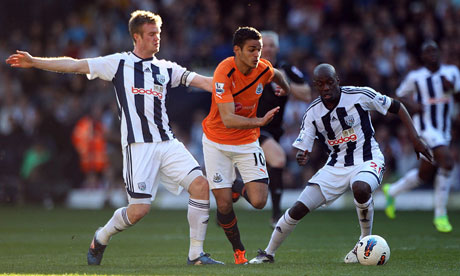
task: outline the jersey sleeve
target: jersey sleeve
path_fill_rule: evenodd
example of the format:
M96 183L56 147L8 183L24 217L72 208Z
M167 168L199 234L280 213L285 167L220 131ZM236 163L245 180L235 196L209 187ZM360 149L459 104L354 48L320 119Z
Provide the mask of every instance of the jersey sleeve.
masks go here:
M460 72L458 68L458 67L455 66L454 75L454 93L460 93Z
M171 85L172 88L177 87L180 85L184 85L188 87L196 75L196 73L194 72L189 71L184 67L181 66L174 62L170 62L171 68L172 68Z
M294 147L301 150L311 152L313 147L314 142L316 135L316 130L313 124L313 119L309 116L308 112L304 117L298 137L296 139L292 145Z
M273 81L273 80L275 73L274 68L270 61L269 61L265 59L263 59L264 63L268 66L269 70L267 73L268 73L266 83L268 83L272 81Z
M86 77L90 80L97 78L108 81L111 81L114 77L117 71L121 58L121 54L114 54L95 58L88 58L87 60L89 68L90 73Z
M360 100L360 104L362 105L365 110L375 110L384 115L386 115L388 111L388 110L392 103L392 99L391 98L376 91L371 88L365 88L371 91L375 95L374 97L370 97L367 95L362 95Z
M228 74L231 68L224 63L220 63L216 69L213 76L213 92L212 90L213 97L216 103L225 103L234 102L232 91L232 81Z
M400 85L396 90L396 96L398 97L402 97L407 96L414 92L416 88L415 87L415 83L412 77L412 74L408 74L405 79L404 79Z

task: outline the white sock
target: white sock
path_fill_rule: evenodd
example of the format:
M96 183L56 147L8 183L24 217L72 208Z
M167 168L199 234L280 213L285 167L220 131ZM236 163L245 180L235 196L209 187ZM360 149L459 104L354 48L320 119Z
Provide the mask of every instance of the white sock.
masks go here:
M299 221L300 220L295 220L289 216L289 208L280 219L279 219L273 232L271 238L267 247L265 250L267 254L274 256L276 251L283 242L287 236L291 233L296 226Z
M96 237L97 241L103 245L107 245L111 237L112 236L132 226L132 224L129 220L127 214L127 207L123 207L118 209L117 209L111 219L107 223L104 227L99 230Z
M403 177L396 182L391 185L389 191L389 195L390 195L394 197L405 191L411 190L421 184L421 180L418 175L418 169L416 168L411 170Z
M447 206L449 194L450 186L450 179L449 179L451 172L442 168L439 168L436 175L434 185L434 199L435 213L435 217L442 216L447 214Z
M189 198L188 211L187 216L190 228L190 238L189 259L192 260L198 258L203 251L203 244L205 239L209 218L209 209L210 205L209 200L202 200Z
M365 203L361 204L356 201L356 198L354 201L355 204L361 230L361 235L359 239L361 240L364 237L371 234L372 232L373 219L374 211L374 205L372 195L369 200Z

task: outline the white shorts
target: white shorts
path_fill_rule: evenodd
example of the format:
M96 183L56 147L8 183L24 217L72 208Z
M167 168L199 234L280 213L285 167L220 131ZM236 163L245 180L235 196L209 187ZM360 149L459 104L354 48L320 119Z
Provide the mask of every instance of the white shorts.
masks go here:
M449 132L444 133L444 132L429 128L422 131L421 130L420 135L426 143L431 149L433 149L439 146L450 146L451 136Z
M348 190L355 181L362 181L369 184L373 193L377 189L381 182L385 168L384 160L374 159L355 166L345 167L335 167L326 165L319 170L308 182L307 187L311 184L316 184L320 187L323 198L322 204L330 204ZM306 187L297 199L305 204L311 211L317 207L317 200L311 198Z
M189 186L194 179L202 174L199 164L181 142L176 139L155 143L134 143L129 145L123 149L123 174L130 204L137 203L141 203L150 204L155 198L159 183L163 184L167 190L174 194L178 195L185 187L187 191Z
M236 177L235 167L237 168L242 178L244 183L260 180L259 182L266 182L268 185L268 175L264 153L258 141L249 144L241 145L227 145L216 143L210 140L203 134L202 143L203 141L203 149L207 178L209 183L210 189L231 188Z

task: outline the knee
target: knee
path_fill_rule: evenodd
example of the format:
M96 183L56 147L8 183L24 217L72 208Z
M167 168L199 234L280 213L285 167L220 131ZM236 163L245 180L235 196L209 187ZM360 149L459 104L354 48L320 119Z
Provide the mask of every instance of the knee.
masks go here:
M219 213L223 214L227 214L231 212L233 208L233 205L231 201L217 200L217 208L219 212Z
M133 208L128 207L128 218L132 225L133 224L134 224L141 220L141 219L149 213L150 209L150 205L146 205L146 203L144 207L144 205L141 206L137 206Z
M251 199L251 204L254 208L259 209L261 209L265 207L267 200L266 196L265 198L261 197L258 197L254 199Z
M371 192L372 193L370 185L364 182L360 181L357 181L352 184L352 186L353 194L356 201L361 204L367 202L371 196Z
M300 220L301 219L306 215L307 215L309 211L308 207L303 204L302 202L298 201L289 209L289 215L292 219L296 220Z
M188 191L190 195L194 198L199 199L205 199L203 200L209 199L209 188L208 181L202 176L198 176L190 185Z

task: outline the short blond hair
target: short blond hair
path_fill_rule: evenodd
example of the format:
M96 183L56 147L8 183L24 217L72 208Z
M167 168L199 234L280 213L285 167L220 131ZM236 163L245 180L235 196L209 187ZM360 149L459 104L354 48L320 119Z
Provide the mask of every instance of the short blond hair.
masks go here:
M132 38L134 43L135 43L134 36L134 34L142 34L142 26L147 23L154 24L158 27L160 28L162 24L162 20L160 16L159 15L149 11L141 10L137 10L131 13L131 17L129 21L129 32Z

